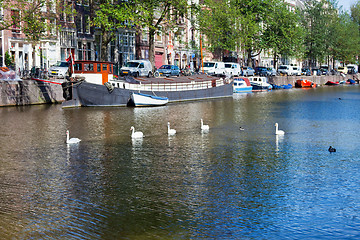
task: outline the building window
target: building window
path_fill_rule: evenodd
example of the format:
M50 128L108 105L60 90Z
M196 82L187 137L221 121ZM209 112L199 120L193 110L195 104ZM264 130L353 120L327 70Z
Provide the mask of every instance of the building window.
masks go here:
M90 16L85 16L85 33L90 33Z
M17 20L20 19L20 11L18 10L11 10L12 27L12 32L15 33L20 33L20 22Z

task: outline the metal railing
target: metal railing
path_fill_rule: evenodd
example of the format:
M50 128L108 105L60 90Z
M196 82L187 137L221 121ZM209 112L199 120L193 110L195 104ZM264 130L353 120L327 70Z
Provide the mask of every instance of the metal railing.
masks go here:
M143 83L137 84L120 81L111 81L114 87L122 88L139 91L175 91L194 90L207 89L209 88L221 86L225 84L224 80L222 79L217 79L219 80L201 81L195 81L183 83L176 82L172 83L159 83L161 82L156 83L152 82L153 83Z

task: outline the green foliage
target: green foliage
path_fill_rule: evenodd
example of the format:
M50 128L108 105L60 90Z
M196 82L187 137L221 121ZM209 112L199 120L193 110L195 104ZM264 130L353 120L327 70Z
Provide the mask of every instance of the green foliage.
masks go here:
M7 50L5 53L5 57L4 61L6 66L13 66L14 64L13 58L12 57Z
M299 25L299 19L298 15L288 10L286 5L281 1L273 1L273 4L268 8L269 12L268 16L264 19L264 23L262 39L262 45L264 49L271 50L274 56L274 68L275 66L279 55L283 56L292 57L301 57L303 50L303 33L302 29Z
M19 29L19 32L24 33L28 41L36 42L48 37L48 31L53 27L47 19L51 18L56 19L63 11L58 6L57 1L53 1L41 0L31 2L31 3L27 0L18 0L16 1L8 0L1 1L3 11L9 13L8 15L5 15L3 21L0 21L0 30L10 30ZM48 10L51 8L57 9L57 13L53 12L51 13L48 11L44 12L41 10L45 8ZM15 9L17 13L14 15L10 15ZM51 4L56 4L56 6L52 6Z

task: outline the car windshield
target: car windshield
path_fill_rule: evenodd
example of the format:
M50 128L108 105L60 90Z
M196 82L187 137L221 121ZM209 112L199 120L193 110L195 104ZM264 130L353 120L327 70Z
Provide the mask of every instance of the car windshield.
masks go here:
M58 62L52 66L56 67L69 67L69 63L67 62Z
M215 63L205 62L204 65L204 67L214 67Z
M171 69L171 65L163 65L158 69Z
M125 65L125 67L131 67L135 68L139 66L139 63L137 62L127 62Z

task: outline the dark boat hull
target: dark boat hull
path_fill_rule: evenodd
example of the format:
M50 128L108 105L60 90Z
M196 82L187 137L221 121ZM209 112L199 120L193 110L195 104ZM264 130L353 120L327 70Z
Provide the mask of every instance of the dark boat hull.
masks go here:
M65 97L66 101L63 103L63 107L90 106L126 106L132 93L139 91L121 88L115 88L110 90L104 85L94 84L86 82L82 82L78 83L74 83L72 89L71 97ZM229 97L233 95L233 88L232 84L225 84L220 86L203 89L176 91L141 91L141 93L158 96L159 97L164 97L168 98L170 103L171 102L194 100L225 97Z

